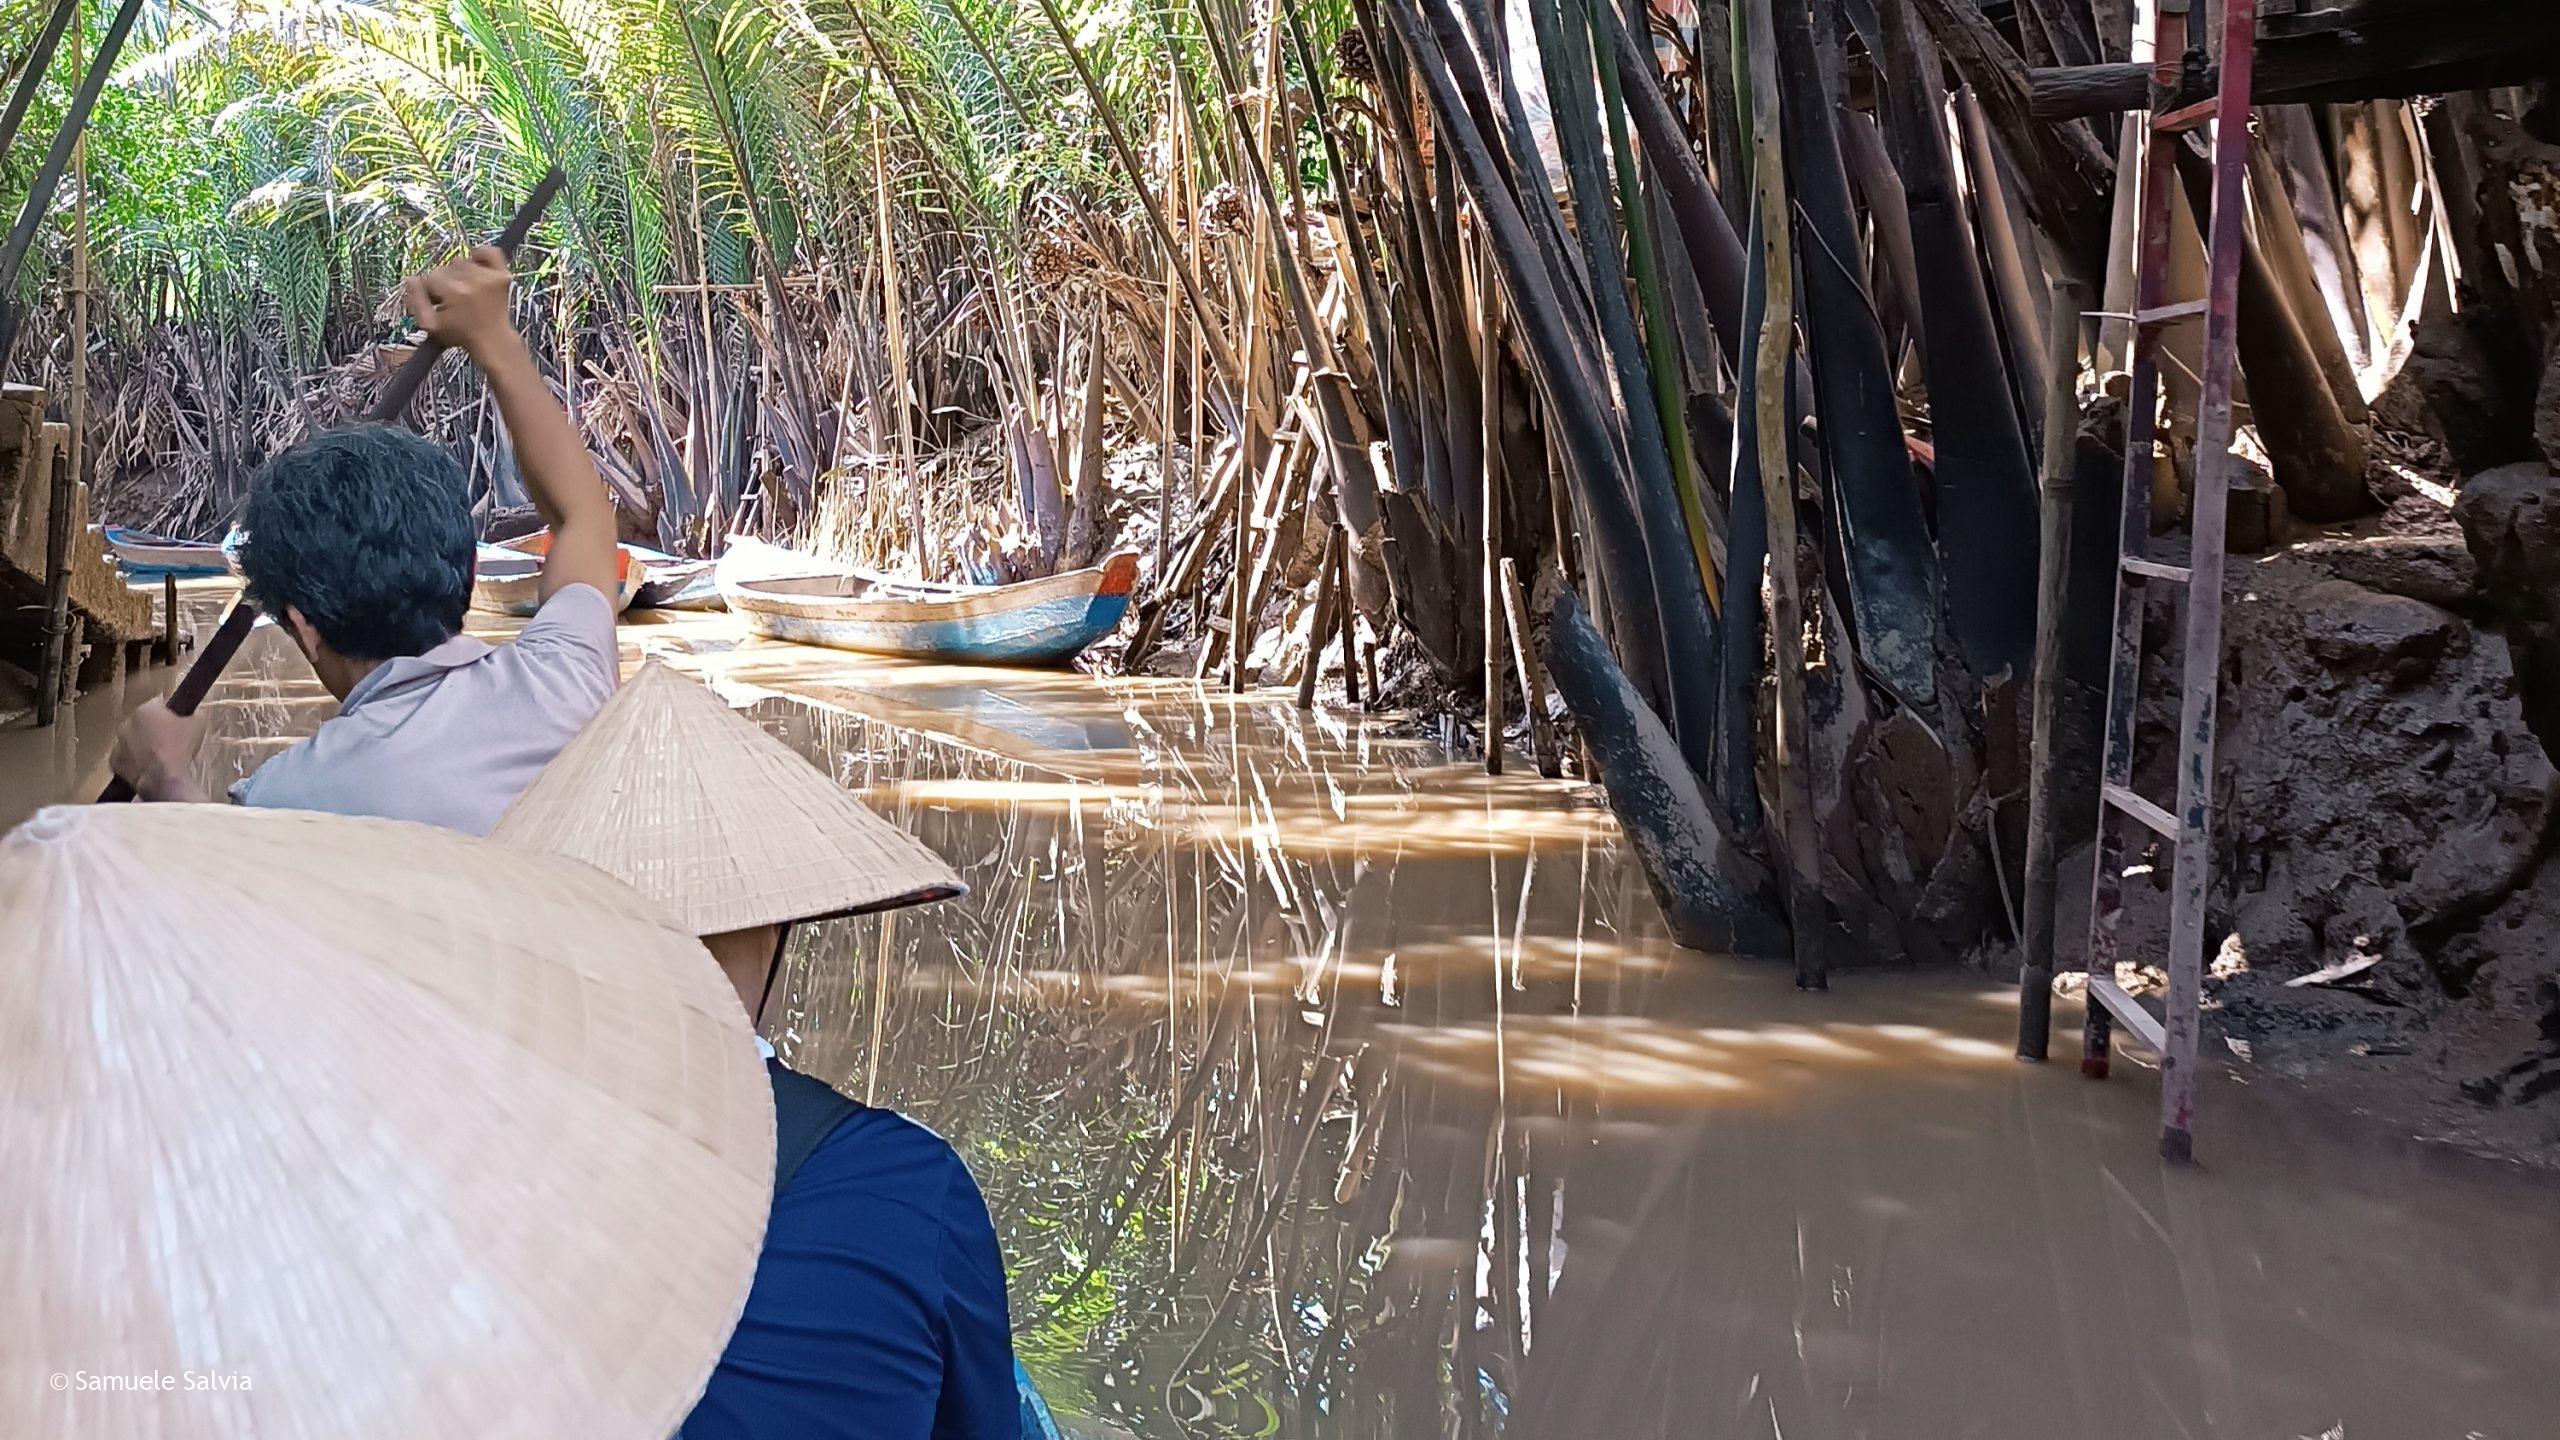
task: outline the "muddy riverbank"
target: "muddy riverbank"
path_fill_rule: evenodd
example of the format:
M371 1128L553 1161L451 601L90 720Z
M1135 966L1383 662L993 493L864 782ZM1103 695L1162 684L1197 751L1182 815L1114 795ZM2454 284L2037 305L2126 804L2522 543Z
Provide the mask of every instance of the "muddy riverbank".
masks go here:
M2054 1064L2019 1066L2006 987L1967 976L1858 972L1809 997L1773 968L1676 951L1603 809L1572 786L1484 777L1370 721L1188 685L893 664L742 641L718 617L625 627L626 658L666 652L947 856L974 887L964 902L802 931L769 1030L795 1063L950 1135L981 1178L1006 1243L1025 1361L1089 1435L1206 1436L2541 1436L2550 1428L2549 1358L2560 1353L2560 1208L2548 1177L2421 1146L2257 1073L2216 1066L2202 1094L2199 1169L2167 1171L2152 1157L2155 1087L2139 1062L2100 1085L2076 1075L2076 1007L2062 1007ZM331 708L278 636L267 635L217 692L209 781L241 772ZM157 682L87 700L55 736L0 735L7 813L93 787L116 712Z

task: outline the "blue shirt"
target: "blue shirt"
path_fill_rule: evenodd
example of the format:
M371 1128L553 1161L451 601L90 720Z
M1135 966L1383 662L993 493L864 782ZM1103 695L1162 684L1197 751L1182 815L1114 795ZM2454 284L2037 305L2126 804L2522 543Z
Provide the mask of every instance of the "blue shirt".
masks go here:
M1001 1252L983 1198L961 1159L941 1137L893 1112L862 1107L842 1122L813 1152L775 1200L765 1244L742 1318L702 1397L680 1431L682 1440L1016 1440L1023 1434Z

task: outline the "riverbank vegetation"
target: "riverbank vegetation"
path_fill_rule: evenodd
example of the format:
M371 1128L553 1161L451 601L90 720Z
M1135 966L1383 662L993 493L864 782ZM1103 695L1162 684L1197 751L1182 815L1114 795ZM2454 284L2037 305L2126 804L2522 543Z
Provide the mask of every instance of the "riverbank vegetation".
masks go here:
M634 537L701 554L739 530L949 578L1021 578L1134 545L1148 564L1123 662L1246 682L1316 676L1468 713L1544 769L1593 764L1640 840L1682 939L1699 945L1937 958L2013 934L2025 821L2024 681L2036 631L2037 457L2050 447L2080 484L2063 652L2065 744L2093 744L2120 475L2108 381L2127 345L2117 320L2047 331L2054 282L2077 279L2119 318L2130 305L2129 114L2048 118L2032 70L2129 59L2122 0L1705 0L1622 7L1590 0L1162 0L435 0L152 0L118 61L89 148L91 443L104 507L120 521L218 535L258 462L310 430L351 419L400 354L397 278L496 228L548 165L569 183L522 259L519 322L598 453ZM2532 451L2532 399L2557 308L2508 182L2534 171L2539 92L2502 90L2433 103L2276 104L2263 111L2241 347L2258 532L2363 516L2414 462L2471 468ZM447 366L421 401L424 425L463 456L494 525L523 498L475 377ZM11 378L65 380L72 207L65 199L21 288L35 308ZM2154 510L2171 519L2192 464L2187 381L2172 373ZM14 207L74 71L47 80L0 177ZM2045 447L2045 391L2059 371L2090 408L2077 434ZM34 34L54 0L0 0L0 34Z

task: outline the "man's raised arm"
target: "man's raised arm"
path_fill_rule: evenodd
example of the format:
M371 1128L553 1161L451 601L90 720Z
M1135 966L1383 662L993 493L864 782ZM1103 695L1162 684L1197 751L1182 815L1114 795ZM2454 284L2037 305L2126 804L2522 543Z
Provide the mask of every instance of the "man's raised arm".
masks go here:
M611 498L571 420L541 378L507 311L511 277L503 251L483 246L467 256L408 281L407 296L414 317L427 335L469 355L484 373L506 423L531 499L552 532L540 589L544 601L571 584L589 584L611 601L618 584L617 527Z

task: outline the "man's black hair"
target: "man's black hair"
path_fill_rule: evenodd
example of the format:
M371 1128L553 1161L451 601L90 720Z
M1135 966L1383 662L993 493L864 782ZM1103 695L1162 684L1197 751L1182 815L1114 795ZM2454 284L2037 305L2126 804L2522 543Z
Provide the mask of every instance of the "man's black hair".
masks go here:
M318 435L276 455L252 481L238 560L250 601L272 617L296 607L333 649L353 659L383 660L427 652L461 630L474 574L475 541L461 468L446 452L411 432L367 425Z

